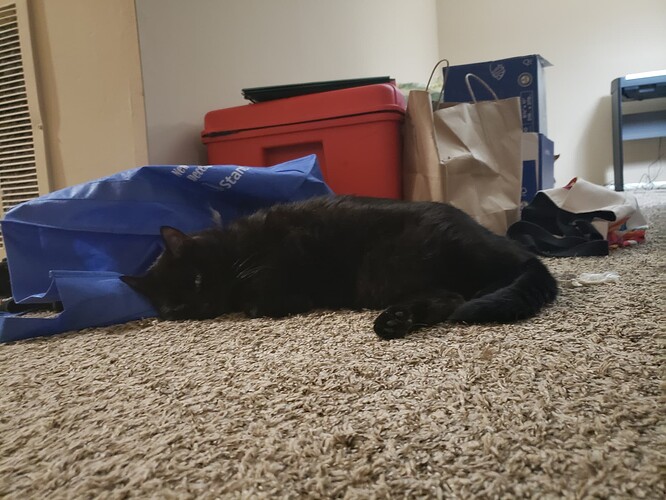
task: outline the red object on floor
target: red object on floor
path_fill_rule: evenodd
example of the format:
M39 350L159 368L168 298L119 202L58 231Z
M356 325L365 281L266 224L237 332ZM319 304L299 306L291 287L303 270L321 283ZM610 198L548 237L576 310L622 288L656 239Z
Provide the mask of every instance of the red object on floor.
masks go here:
M247 166L268 166L311 154L316 154L325 180L336 194L351 194L399 199L402 195L401 170L401 127L404 120L405 99L393 84L376 84L276 100L211 111L206 114L202 141L207 147L209 164L231 164Z

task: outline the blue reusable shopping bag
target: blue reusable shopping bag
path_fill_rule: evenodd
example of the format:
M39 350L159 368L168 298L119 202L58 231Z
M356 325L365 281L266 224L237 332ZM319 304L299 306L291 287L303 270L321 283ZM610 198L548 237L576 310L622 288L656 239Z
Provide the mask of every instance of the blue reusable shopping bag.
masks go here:
M212 226L221 218L222 224L275 203L305 199L313 196L332 194L323 180L315 154L271 167L215 166L147 166L125 171L108 177L57 191L14 207L1 223L12 284L13 297L17 303L62 302L64 310L53 318L32 318L7 314L0 316L0 341L10 341L90 327L113 324L156 315L146 300L117 279L122 274L142 274L162 251L159 228L165 224L191 233Z

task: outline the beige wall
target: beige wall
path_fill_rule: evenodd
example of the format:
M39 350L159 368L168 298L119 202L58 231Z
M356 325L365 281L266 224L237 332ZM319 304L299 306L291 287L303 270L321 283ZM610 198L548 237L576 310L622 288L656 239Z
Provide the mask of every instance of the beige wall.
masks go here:
M147 153L144 111L135 13L133 0L31 0L30 6L38 79L47 146L52 190L79 183L147 163Z
M358 77L389 75L403 81L424 81L437 58L437 34L435 0L269 0L136 0L146 98L149 156L152 163L206 163L206 156L199 139L205 113L211 110L248 103L241 97L241 88L248 87Z
M612 182L612 161L610 87L611 79L630 73L666 69L666 0L553 0L536 2L529 0L469 0L462 2L451 0L437 0L438 10L440 55L449 59L453 65L535 53L539 53L555 65L546 70L548 133L561 157L556 164L557 184L562 185L577 174L596 183ZM647 170L647 164L658 157L658 139L625 142L625 182L637 182ZM658 178L666 181L666 168ZM650 172L654 175L658 169L653 167Z

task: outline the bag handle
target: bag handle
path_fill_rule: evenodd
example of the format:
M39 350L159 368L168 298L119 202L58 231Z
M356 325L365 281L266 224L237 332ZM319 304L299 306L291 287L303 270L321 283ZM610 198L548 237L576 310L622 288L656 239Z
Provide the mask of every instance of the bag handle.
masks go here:
M448 74L448 69L450 65L448 59L440 59L435 65L432 70L426 86L426 93L428 90L435 72L440 66L443 63L445 63L445 68L443 73L443 77L442 88L437 102L438 106L443 100L446 81Z
M498 96L493 90L485 81L475 74L471 73L465 74L465 83L473 102L476 103L477 101L476 96L473 90L470 82L470 78L474 78L486 88L490 93L493 97L495 101L499 100Z
M448 59L440 59L434 66L429 77L426 87L426 91L428 91L434 75L437 69L445 62L445 67L443 73L443 77L442 88L437 103L438 105L444 101L444 95L450 64ZM465 74L465 83L473 102L476 103L477 99L471 85L470 79L473 78L477 80L485 88L486 88L495 100L499 100L499 98L493 89L481 78L477 75L472 73Z

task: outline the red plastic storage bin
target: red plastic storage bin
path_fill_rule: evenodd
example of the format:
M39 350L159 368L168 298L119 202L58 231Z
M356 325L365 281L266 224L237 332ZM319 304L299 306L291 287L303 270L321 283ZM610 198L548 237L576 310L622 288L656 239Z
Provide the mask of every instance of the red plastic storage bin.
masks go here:
M268 166L311 154L317 154L325 181L335 193L391 198L401 198L401 126L404 119L405 99L393 84L378 84L294 97L212 111L206 114L202 139L207 148L209 164L234 164L248 166Z

